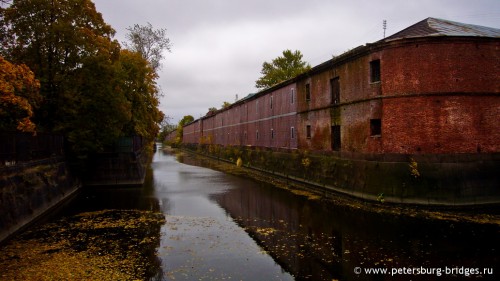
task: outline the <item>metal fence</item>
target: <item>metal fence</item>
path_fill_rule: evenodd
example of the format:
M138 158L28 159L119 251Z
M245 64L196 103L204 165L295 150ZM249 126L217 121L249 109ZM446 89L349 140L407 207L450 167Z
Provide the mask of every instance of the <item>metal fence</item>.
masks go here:
M0 132L0 166L12 166L22 162L26 162L54 157L63 156L64 154L64 137L59 135L39 133L35 135L31 133L11 132Z

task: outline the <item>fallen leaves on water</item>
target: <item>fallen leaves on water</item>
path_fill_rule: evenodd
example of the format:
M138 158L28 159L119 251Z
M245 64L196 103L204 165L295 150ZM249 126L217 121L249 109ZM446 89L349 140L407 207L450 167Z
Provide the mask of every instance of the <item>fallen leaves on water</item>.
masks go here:
M159 243L160 227L164 224L165 220L162 214L143 211L129 210L106 210L104 211L84 213L68 218L64 218L56 222L42 225L21 235L2 247L0 258L0 280L143 280L150 276L154 275L159 266L159 261L155 253Z

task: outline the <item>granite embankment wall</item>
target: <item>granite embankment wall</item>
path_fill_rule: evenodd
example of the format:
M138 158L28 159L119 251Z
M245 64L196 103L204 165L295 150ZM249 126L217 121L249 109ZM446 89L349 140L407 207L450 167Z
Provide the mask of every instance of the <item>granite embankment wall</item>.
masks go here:
M446 154L432 155L418 154L414 155L398 154L361 154L338 152L311 153L307 151L291 150L276 150L235 146L231 147L225 147L213 145L197 146L191 145L186 148L202 154L236 163L238 158L242 158L243 166L261 170L284 178L309 184L313 188L320 191L340 193L366 200L410 204L454 206L464 206L500 203L500 178L497 173L500 165L500 153L480 154Z
M35 219L60 203L77 191L80 186L80 182L70 173L68 165L61 157L40 160L18 164L14 166L4 166L0 167L0 241L5 239Z

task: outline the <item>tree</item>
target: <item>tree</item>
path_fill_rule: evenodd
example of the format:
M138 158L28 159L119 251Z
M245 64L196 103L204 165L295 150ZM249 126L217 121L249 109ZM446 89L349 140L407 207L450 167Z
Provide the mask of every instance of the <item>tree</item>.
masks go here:
M194 117L190 115L187 115L183 117L179 122L179 127L182 127L194 121Z
M126 29L130 32L125 36L129 42L124 42L123 45L130 50L139 53L148 61L155 72L159 70L161 63L160 63L163 58L163 51L165 50L170 51L171 47L170 39L166 35L166 29L154 29L149 21L144 27L137 24Z
M25 65L15 65L10 63L0 56L0 129L12 131L17 130L27 132L35 132L35 125L31 119L33 116L33 109L37 107L43 98L39 95L40 82L36 80L33 72Z
M51 132L65 126L61 123L73 117L66 114L72 112L72 116L85 113L69 111L65 108L72 99L69 95L79 94L73 91L75 72L79 72L86 60L91 57L105 53L110 54L109 60L110 64L117 59L119 54L119 43L110 39L114 34L114 30L103 21L102 15L95 10L95 6L91 0L25 0L15 1L2 11L3 19L2 25L8 42L2 42L5 48L3 52L6 57L15 63L24 63L34 72L41 84L41 92L45 101L41 106L36 115L36 122L46 130Z
M226 101L224 101L222 105L222 107L223 109L228 107L232 104Z
M131 120L131 105L121 89L124 83L120 79L120 46L118 41L112 39L115 31L104 22L101 14L97 12L92 0L25 0L15 1L8 7L2 10L2 26L7 35L8 40L3 51L13 62L26 64L40 81L40 92L45 100L35 114L35 123L45 131L61 133L67 136L71 147L76 155L84 157L90 153L102 151L105 147L113 144L123 133L124 126Z
M121 79L122 83L120 88L127 99L131 107L131 121L126 125L124 130L126 135L138 135L144 137L149 141L153 141L159 132L160 124L164 119L164 114L158 109L159 101L158 89L155 81L157 77L156 73L148 62L139 53L126 50L121 50L120 63L122 74Z
M172 117L168 116L165 115L161 123L160 124L160 132L157 138L159 140L164 141L167 135L171 132L175 130L176 130L177 126L176 125L171 123Z
M185 115L179 122L177 128L177 135L175 143L180 144L182 143L183 135L183 126L184 126L194 121L194 117L190 115Z
M255 87L259 89L266 89L271 87L279 83L295 77L302 73L307 71L311 68L309 64L302 61L302 56L301 52L297 50L294 53L290 50L283 51L283 55L273 59L271 63L267 62L263 63L261 72L262 76L256 81Z

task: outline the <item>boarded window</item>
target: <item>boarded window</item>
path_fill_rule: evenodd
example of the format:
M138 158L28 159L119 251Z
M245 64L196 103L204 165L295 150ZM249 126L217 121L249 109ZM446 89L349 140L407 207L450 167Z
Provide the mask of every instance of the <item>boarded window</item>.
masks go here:
M380 60L375 60L370 62L370 81L371 83L380 82L381 80L381 79Z
M331 103L335 105L338 105L340 102L340 88L339 77L337 77L330 80L330 85L331 99Z
M306 128L306 136L309 140L311 137L311 125L307 125Z
M370 135L373 136L380 136L381 134L381 119L371 119L370 122Z
M309 83L305 85L305 97L306 101L310 101L311 97L310 89L310 85Z
M295 96L295 92L294 88L292 88L290 94L291 105L292 104L294 104Z

